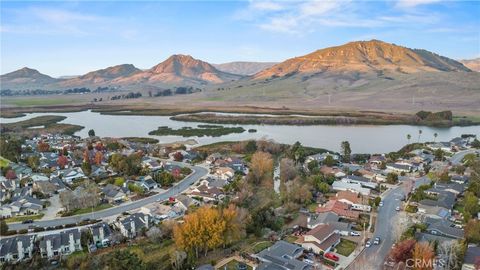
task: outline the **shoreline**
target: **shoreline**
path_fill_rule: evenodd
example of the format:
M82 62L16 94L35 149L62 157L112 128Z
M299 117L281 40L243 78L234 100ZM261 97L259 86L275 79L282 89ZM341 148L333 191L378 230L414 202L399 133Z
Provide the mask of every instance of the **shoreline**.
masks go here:
M435 127L473 126L480 125L480 118L468 116L455 115L452 120L426 121L416 119L415 114L410 114L399 112L361 111L322 111L300 110L285 108L246 106L228 108L224 107L210 108L212 107L199 107L188 109L170 108L172 107L145 109L132 106L122 106L116 105L100 106L91 104L89 105L78 105L70 106L66 105L54 106L16 107L1 108L1 117L6 118L19 118L24 116L28 113L63 113L80 112L90 110L94 112L106 115L127 115L150 116L170 116L172 120L179 121L204 123L221 124L284 125L298 126L301 125L409 125ZM219 113L243 114L238 116L219 115ZM257 116L260 114L269 114L276 117L262 116Z

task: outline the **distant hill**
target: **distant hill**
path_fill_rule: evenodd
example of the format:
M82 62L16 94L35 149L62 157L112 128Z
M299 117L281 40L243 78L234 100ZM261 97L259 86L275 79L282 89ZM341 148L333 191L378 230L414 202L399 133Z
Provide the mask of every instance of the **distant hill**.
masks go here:
M33 87L35 88L42 87L46 85L58 82L60 80L51 77L47 75L41 73L37 70L26 67L0 76L0 80L2 89L21 89Z
M113 81L113 83L120 84L133 84L144 83L153 84L158 83L167 84L184 85L217 83L221 83L239 79L241 76L221 71L217 69L209 63L196 59L188 55L176 54L178 55L173 55L166 60L148 70L140 72L131 76L123 77Z
M480 58L476 58L474 59L464 60L460 60L460 61L463 65L467 67L473 71L480 72Z
M220 64L214 64L212 65L218 69L218 70L230 73L242 75L252 75L270 67L278 63L274 62L245 62L239 61L237 62L232 62Z
M57 84L58 87L68 88L73 87L98 86L97 85L101 86L103 84L109 84L112 80L132 75L142 71L131 64L122 64L90 72L84 75L65 80Z
M408 74L425 71L471 71L457 61L423 50L415 50L377 40L370 41L360 41L352 42L339 46L322 49L306 55L289 59L257 73L253 77L258 79L274 77L291 76L298 73L341 72L357 72L364 73L389 71L387 72L404 73Z

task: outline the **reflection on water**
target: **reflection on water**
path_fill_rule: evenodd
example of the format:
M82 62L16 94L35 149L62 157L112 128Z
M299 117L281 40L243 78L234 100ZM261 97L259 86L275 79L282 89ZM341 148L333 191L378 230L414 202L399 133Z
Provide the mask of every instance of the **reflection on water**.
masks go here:
M265 125L240 125L247 130L251 128L256 129L257 133L250 133L232 134L220 137L191 137L201 144L207 144L222 141L236 141L261 138L272 139L278 142L291 144L299 140L303 145L328 149L339 152L341 141L348 140L354 153L383 153L397 150L407 143L407 133L412 135L411 143L418 141L418 130L423 130L419 141L434 141L433 133L438 133L437 141L449 140L462 134L475 134L480 135L480 126L442 128L424 127L405 125L382 125L332 126L327 125L307 126ZM174 128L179 128L187 126L196 127L199 123L183 122L170 120L170 116L145 116L123 115L105 115L88 111L83 112L61 113L34 113L18 118L0 118L0 123L7 123L20 121L43 115L62 115L68 117L60 123L67 123L80 125L86 127L74 135L86 137L89 129L94 129L97 136L106 137L150 137L159 139L162 144L186 139L179 136L152 136L147 133L161 126L168 126ZM223 125L227 127L236 125Z

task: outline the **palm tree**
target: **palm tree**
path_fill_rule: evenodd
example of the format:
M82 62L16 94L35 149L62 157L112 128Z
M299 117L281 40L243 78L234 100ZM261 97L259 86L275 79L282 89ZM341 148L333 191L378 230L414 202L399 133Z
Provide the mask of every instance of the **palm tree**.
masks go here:
M435 142L438 135L438 133L434 133L434 142Z
M411 135L409 134L407 134L408 145L409 144L410 144Z
M422 133L422 131L423 130L419 129L418 134L418 142L420 142L420 138Z

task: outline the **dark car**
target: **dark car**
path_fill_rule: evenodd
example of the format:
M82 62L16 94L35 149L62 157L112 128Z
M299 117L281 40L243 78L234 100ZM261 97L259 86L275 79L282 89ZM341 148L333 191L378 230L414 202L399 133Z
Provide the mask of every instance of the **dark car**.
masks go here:
M29 219L22 221L22 224L29 224L34 222L32 219Z

